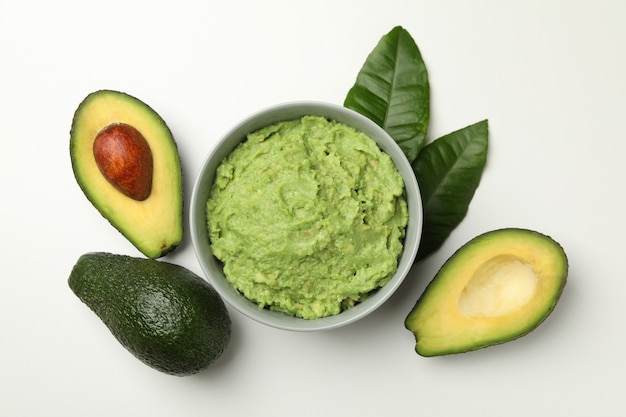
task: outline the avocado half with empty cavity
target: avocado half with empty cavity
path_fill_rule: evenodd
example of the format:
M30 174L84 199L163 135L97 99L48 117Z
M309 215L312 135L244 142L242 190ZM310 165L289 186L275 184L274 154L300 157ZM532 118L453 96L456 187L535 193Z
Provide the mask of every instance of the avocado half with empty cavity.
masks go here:
M545 320L555 307L565 285L568 272L568 260L562 247L550 237L531 230L510 228L488 232L473 239L460 248L442 267L428 286L406 319L405 325L416 337L416 352L423 356L435 356L466 352L510 341L529 333Z
M74 175L83 192L100 213L138 249L149 258L158 258L175 249L183 238L183 197L181 165L177 147L170 130L162 118L148 105L136 98L125 93L109 90L100 90L90 94L81 102L74 115L70 135L70 154Z

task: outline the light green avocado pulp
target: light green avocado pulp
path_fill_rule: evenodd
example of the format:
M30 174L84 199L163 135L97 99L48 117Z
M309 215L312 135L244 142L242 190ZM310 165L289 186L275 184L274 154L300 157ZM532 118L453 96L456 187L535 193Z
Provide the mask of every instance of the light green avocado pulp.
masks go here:
M246 297L263 307L308 319L313 319L337 314L363 300L373 291L385 285L395 273L402 250L408 215L403 180L389 156L369 137L346 125L317 116L306 116L301 119L274 124L251 134L219 165L207 205L208 226L212 252L224 265L224 272L229 282Z

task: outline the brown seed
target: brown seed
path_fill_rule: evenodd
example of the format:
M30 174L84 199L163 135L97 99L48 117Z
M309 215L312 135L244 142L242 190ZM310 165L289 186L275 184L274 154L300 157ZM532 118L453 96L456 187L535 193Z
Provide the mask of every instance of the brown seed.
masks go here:
M129 124L115 123L106 127L99 132L93 144L93 151L96 163L100 171L107 180L120 191L134 200L143 201L150 195L152 186L153 168L152 154L149 145L141 133Z

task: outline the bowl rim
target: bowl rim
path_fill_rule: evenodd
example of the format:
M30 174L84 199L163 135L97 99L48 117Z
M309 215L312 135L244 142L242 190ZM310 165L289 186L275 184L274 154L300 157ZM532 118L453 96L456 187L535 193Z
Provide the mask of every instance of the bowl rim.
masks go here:
M311 331L331 329L352 323L368 315L380 307L395 292L406 277L412 267L420 241L423 224L423 208L418 184L410 163L399 146L384 129L365 116L349 108L330 103L318 101L290 101L266 107L245 117L223 134L206 156L196 177L192 190L189 211L190 234L196 257L207 280L230 306L244 315L260 323L279 329L295 331ZM244 139L246 134L281 121L292 120L306 115L317 115L346 124L366 134L375 141L382 150L390 156L404 181L409 217L402 254L399 259L397 269L390 281L361 303L336 315L315 319L305 319L283 313L261 308L236 290L223 276L221 262L212 255L208 240L208 230L206 226L206 201L215 176L215 170L221 161Z

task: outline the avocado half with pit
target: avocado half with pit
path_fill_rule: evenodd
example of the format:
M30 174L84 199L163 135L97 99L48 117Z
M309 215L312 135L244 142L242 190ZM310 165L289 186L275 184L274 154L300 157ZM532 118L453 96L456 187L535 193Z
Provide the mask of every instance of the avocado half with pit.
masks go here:
M140 251L149 258L158 258L174 250L183 239L183 197L181 165L177 147L170 130L162 118L148 105L136 98L125 93L109 90L100 90L90 94L81 102L74 115L70 135L70 154L74 176L86 196L102 215Z
M531 230L510 228L488 232L473 239L458 250L442 267L427 287L406 319L405 325L416 337L416 352L423 356L435 356L466 352L510 341L529 333L548 317L559 299L566 282L568 271L568 260L562 247L550 237Z

